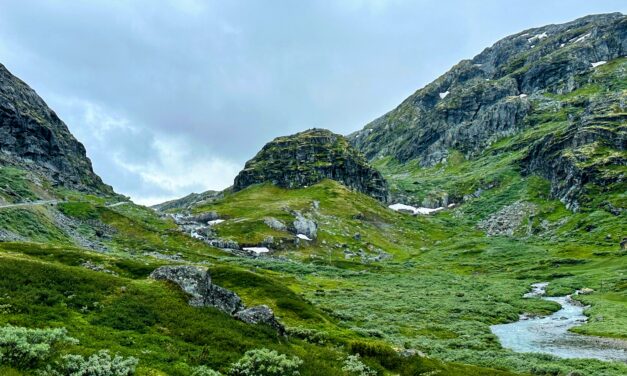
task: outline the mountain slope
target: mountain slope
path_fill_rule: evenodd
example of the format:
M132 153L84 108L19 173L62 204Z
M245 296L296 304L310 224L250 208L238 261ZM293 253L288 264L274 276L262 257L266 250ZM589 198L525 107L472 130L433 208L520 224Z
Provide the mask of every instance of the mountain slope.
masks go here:
M611 79L597 80L596 86L582 102L569 101L568 95L587 85L604 63L627 55L627 17L619 13L585 17L569 23L535 28L504 38L472 59L463 61L433 82L411 96L395 109L350 136L351 142L372 160L389 156L402 163L415 159L422 168L446 162L458 152L466 159L477 157L490 145L501 139L534 127L553 118L572 123L568 132L559 140L549 137L537 142L519 163L524 170L541 174L553 181L552 194L577 210L584 185L590 180L605 184L605 178L596 170L610 168L621 170L625 163L625 109L624 68L621 64L613 71ZM605 168L580 170L565 154L573 147L581 148L598 143L623 156L605 162ZM609 178L609 182L623 180L622 176ZM549 164L546 157L550 154L553 165Z
M54 186L95 193L113 194L111 187L105 184L94 172L83 145L75 139L66 126L35 92L29 86L9 72L4 66L0 64L0 165L15 167L29 171L47 180Z

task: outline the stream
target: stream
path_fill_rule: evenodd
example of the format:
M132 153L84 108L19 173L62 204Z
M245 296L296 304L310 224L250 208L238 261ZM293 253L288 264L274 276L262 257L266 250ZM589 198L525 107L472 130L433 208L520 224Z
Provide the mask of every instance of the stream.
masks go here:
M627 362L627 341L578 334L570 332L570 328L583 324L588 320L583 312L585 308L582 304L572 299L570 295L559 297L544 297L548 283L538 283L532 285L532 291L523 296L527 298L540 297L545 300L556 302L561 305L561 309L548 316L530 317L522 314L518 321L511 323L491 326L491 330L498 338L503 347L518 352L525 352L544 353L563 358L592 358L607 361L616 361Z

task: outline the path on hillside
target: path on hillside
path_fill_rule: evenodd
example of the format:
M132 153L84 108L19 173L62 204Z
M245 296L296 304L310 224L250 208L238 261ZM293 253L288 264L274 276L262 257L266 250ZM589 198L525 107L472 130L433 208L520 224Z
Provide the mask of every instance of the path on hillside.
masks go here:
M51 205L55 205L61 202L63 202L59 200L37 200L39 201L28 202L16 203L10 204L0 205L0 209L9 208L21 207L36 206L46 205L50 204Z

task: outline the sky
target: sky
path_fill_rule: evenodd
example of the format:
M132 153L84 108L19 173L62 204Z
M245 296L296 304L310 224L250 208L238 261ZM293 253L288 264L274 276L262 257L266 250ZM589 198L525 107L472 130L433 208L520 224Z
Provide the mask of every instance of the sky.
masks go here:
M537 0L515 1L489 0L412 0L260 0L256 1L220 0L0 0L0 62L37 91L86 147L96 172L118 192L130 196L136 203L153 204L195 192L227 188L247 161L270 139L315 127L327 128L340 134L352 133L398 105L405 98L443 73L463 58L471 58L501 38L528 28L569 21L592 13L627 12L625 0Z

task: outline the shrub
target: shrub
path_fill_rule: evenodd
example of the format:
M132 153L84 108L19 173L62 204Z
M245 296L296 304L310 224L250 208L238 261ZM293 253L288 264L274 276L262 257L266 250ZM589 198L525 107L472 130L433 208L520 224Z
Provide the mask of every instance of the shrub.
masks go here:
M30 368L34 368L39 364L50 358L58 349L59 345L63 343L79 343L76 339L68 336L65 328L32 329L8 325L4 327L0 328L0 364L13 366L21 369Z
M86 358L80 355L64 355L59 375L70 376L129 376L135 374L135 368L138 362L136 358L132 357L124 358L116 354L113 359L107 350L102 350Z
M356 354L354 355L349 355L344 361L342 369L345 372L351 375L360 376L375 376L378 374L374 370L369 367L360 360L360 354Z
M285 354L280 354L276 351L263 348L248 351L238 362L233 365L229 373L232 376L296 376L300 375L299 368L302 364L302 360L297 357L288 358Z
M198 366L200 367L195 367L192 372L191 376L221 376L221 373L218 372L206 366Z

